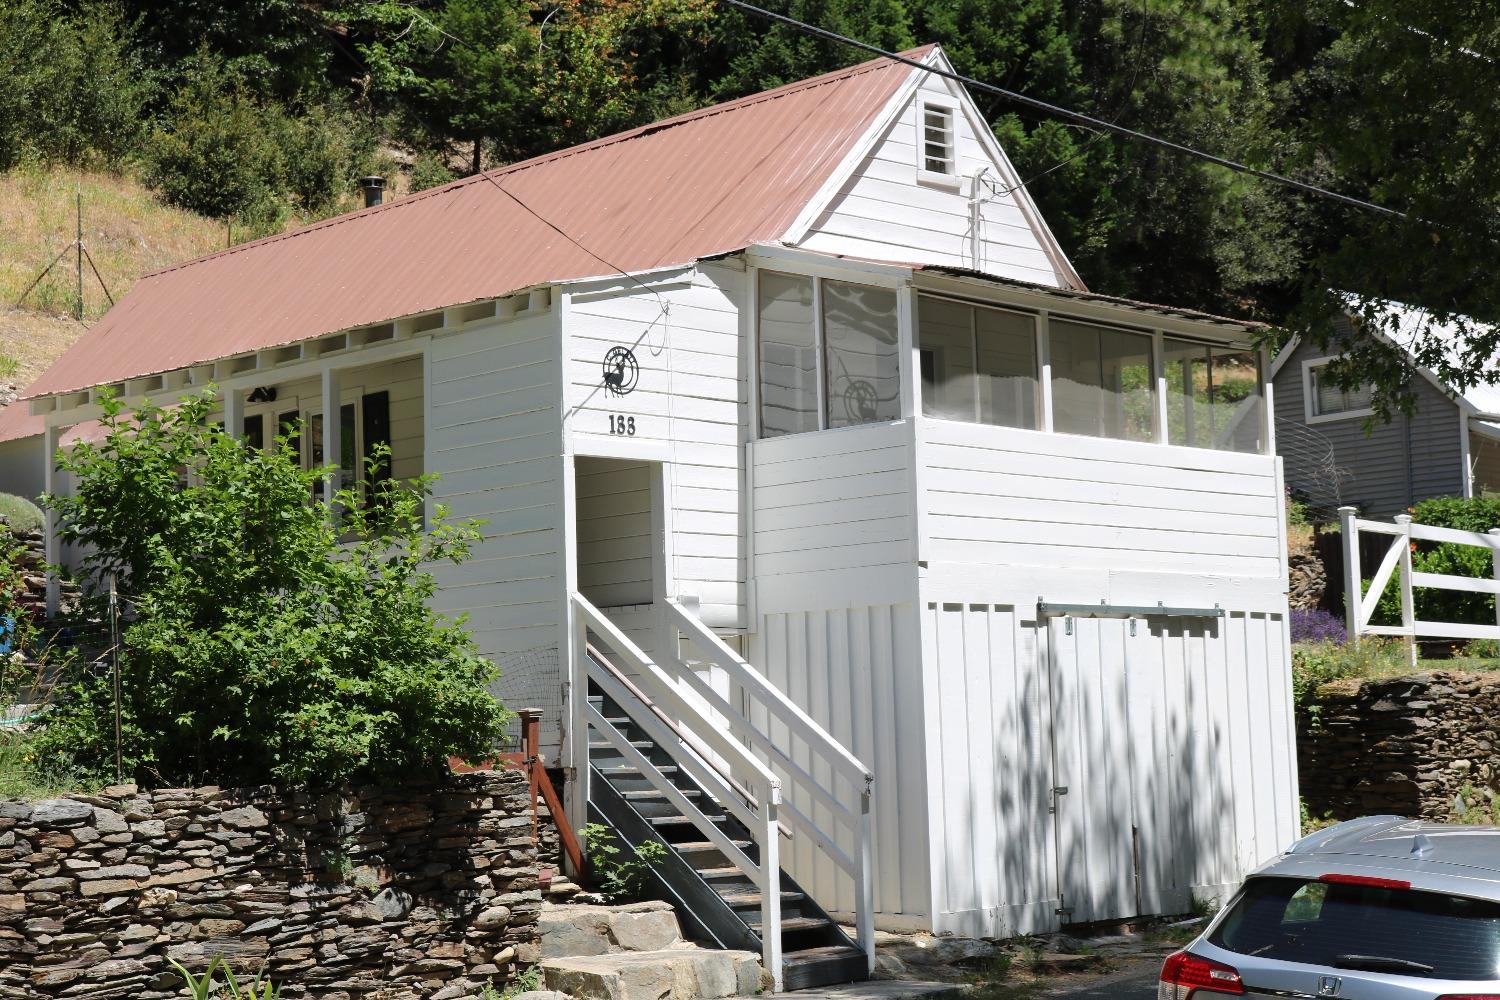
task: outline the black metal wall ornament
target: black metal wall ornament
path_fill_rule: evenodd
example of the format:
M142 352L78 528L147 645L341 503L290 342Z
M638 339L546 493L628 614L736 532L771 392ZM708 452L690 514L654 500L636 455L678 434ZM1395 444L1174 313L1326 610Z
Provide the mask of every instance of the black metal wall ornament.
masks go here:
M603 384L607 394L615 396L626 396L635 389L639 376L639 367L633 351L625 346L616 346L609 349L604 358L603 365Z

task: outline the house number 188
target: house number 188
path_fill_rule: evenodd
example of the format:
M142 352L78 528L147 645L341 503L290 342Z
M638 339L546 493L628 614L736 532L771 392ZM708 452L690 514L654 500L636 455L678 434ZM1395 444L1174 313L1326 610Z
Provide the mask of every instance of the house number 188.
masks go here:
M633 416L611 414L609 418L610 426L610 434L615 435L634 436L636 432L636 422Z

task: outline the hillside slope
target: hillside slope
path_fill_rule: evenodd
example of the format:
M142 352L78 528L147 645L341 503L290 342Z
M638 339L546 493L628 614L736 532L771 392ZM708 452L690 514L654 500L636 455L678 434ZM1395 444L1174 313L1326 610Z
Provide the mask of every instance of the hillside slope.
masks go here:
M145 273L222 248L230 236L225 224L165 205L136 180L112 175L57 169L22 168L0 174L0 340L0 380L26 386L82 334L85 327L71 317L77 304L77 255L70 252L13 308L28 286L76 237L75 199L81 196L84 242L110 294L117 300ZM84 263L84 321L93 322L110 304L86 259Z

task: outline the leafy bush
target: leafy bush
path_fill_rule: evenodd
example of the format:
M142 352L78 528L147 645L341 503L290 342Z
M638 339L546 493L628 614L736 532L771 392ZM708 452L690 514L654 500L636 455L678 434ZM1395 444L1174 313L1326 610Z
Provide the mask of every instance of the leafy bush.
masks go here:
M583 834L587 847L587 859L590 875L601 893L613 900L630 901L642 898L650 871L664 859L667 848L655 841L645 841L631 851L622 846L613 830L604 825L591 823L584 827Z
M266 976L264 969L257 973L252 981L242 988L229 965L221 956L215 956L202 976L195 976L186 968L175 960L169 958L169 962L185 980L185 988L192 1000L277 1000L280 992ZM226 982L221 986L216 980L216 975L221 969Z
M1321 608L1291 610L1289 621L1290 639L1293 644L1308 642L1321 642L1344 643L1347 639L1346 627L1342 620Z
M170 412L148 406L128 417L114 398L104 403L104 440L80 445L59 458L75 485L73 496L46 498L60 516L63 537L87 551L84 585L95 596L107 574L116 574L129 611L119 651L123 693L123 751L129 771L150 782L329 784L357 777L404 778L441 769L450 755L482 760L499 743L508 715L488 691L498 671L477 653L467 630L429 610L436 583L424 567L436 561L466 559L478 522L451 524L440 505L424 531L423 505L432 481L379 481L368 509L350 489L336 497L342 516L336 526L325 505L311 502L314 482L328 470L303 471L292 448L250 449L209 422L213 398L207 393L186 399ZM48 715L41 738L45 750L97 771L114 764L113 706L107 678L76 676L62 705Z
M1292 649L1292 673L1294 702L1305 707L1323 684L1346 678L1359 678L1400 675L1410 669L1407 647L1397 639L1365 638L1360 643L1308 642L1294 645Z
M1470 498L1440 498L1419 502L1412 510L1413 523L1481 533L1500 526L1500 496L1485 496ZM1418 620L1478 624L1495 624L1495 598L1491 595L1459 591L1418 588L1414 592L1415 616ZM1490 549L1457 544L1417 542L1412 555L1412 569L1418 572L1491 579L1494 572ZM1373 622L1393 625L1400 622L1400 596L1398 575L1394 574L1382 594ZM1370 580L1365 579L1363 584L1367 593Z
M42 511L28 499L14 494L0 493L0 516L6 520L12 530L18 533L25 533L40 530L44 522Z
M415 192L425 190L445 184L453 180L454 176L441 158L429 153L425 153L418 156L413 164L410 176L410 191Z

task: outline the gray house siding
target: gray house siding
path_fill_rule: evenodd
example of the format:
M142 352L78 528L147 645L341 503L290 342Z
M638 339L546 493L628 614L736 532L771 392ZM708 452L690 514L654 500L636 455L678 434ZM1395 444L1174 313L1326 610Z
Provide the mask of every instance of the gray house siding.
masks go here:
M1463 495L1463 470L1459 406L1425 378L1416 378L1417 409L1411 416L1397 415L1392 421L1366 429L1367 416L1307 423L1304 402L1303 362L1329 353L1303 342L1280 367L1273 381L1278 433L1278 451L1284 459L1288 486L1294 491L1314 492L1320 485L1297 480L1313 448L1305 435L1284 432L1287 423L1304 426L1332 447L1335 465L1341 470L1339 489L1341 502L1357 506L1364 515L1389 518L1423 498Z
M0 442L0 492L17 494L33 500L37 499L43 490L45 473L42 440L40 436Z

